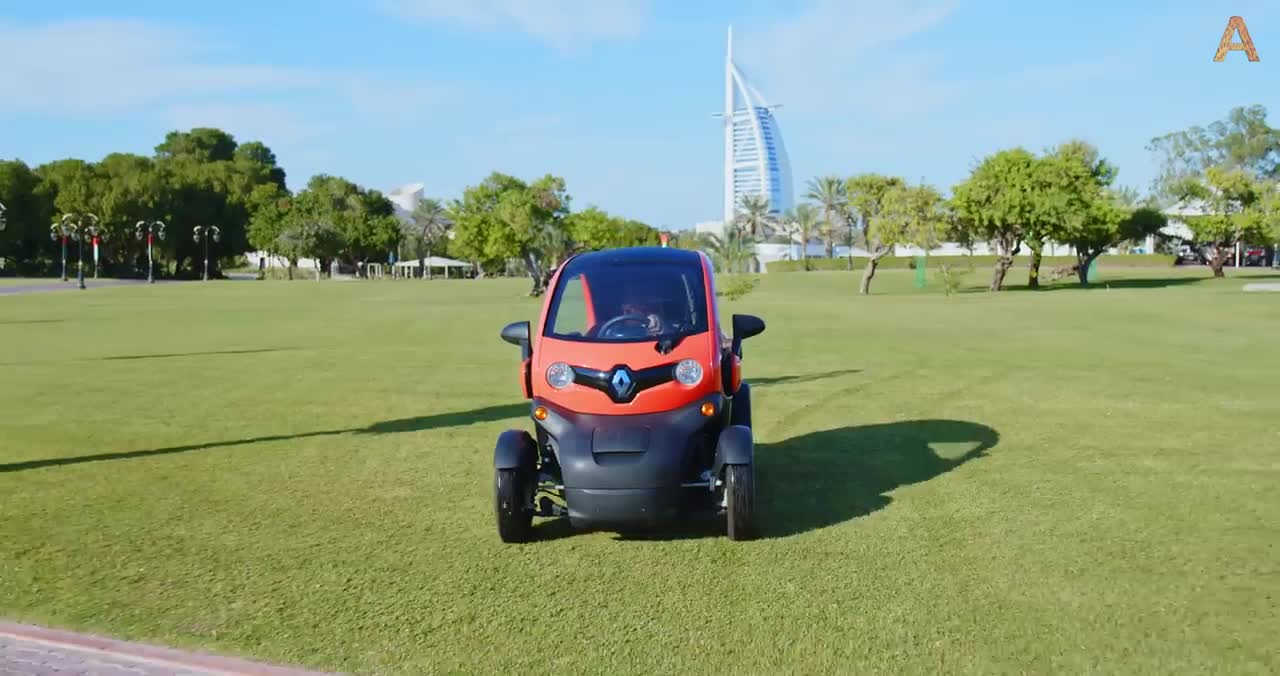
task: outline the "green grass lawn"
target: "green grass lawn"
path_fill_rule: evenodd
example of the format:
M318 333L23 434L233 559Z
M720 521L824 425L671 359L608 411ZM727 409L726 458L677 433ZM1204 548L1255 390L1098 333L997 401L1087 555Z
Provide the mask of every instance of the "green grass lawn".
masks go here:
M949 672L1276 673L1280 617L1280 294L1242 293L1242 276L1208 281L1204 271L1116 271L1102 268L1108 287L943 295L914 288L912 271L881 272L871 297L856 297L856 277L838 272L767 275L753 293L723 308L761 315L769 329L746 345L745 375L757 383L754 398L762 539L734 544L715 532L671 539L628 539L543 526L543 542L501 545L493 525L491 458L494 439L505 428L528 425L516 378L518 350L497 338L504 323L536 316L523 280L312 283L212 282L0 297L0 617L348 672ZM989 272L979 269L968 281L985 285Z

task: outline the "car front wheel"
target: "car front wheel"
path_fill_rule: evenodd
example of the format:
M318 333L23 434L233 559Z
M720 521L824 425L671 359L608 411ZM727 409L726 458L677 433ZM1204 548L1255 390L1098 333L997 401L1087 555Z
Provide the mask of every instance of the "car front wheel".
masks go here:
M730 540L746 540L754 536L754 506L755 498L753 469L751 465L743 464L725 465L725 501L727 524L727 534Z
M495 469L495 507L498 532L501 540L508 543L526 542L529 538L532 530L532 507L530 503L526 482L522 481L521 472L515 469Z

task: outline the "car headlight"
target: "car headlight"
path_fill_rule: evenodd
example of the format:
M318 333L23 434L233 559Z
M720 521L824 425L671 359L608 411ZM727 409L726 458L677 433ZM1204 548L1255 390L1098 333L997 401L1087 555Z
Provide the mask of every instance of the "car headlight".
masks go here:
M691 359L684 359L679 362L675 369L675 377L678 382L685 385L696 385L701 381L703 374L703 369L698 361Z
M555 362L549 366L546 372L546 379L549 385L557 389L564 389L573 383L575 374L571 366L563 362Z

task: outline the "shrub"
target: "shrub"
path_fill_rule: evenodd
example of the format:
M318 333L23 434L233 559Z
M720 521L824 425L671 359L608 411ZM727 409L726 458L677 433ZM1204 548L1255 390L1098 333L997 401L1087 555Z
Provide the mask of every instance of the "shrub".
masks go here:
M1173 267L1177 256L1166 254L1118 254L1101 256L1098 260L1099 265L1118 267ZM976 268L993 266L998 258L994 255L951 255L947 256L929 256L927 265L932 268L944 264L957 264ZM810 269L828 271L837 270L844 271L848 269L848 258L810 258ZM879 261L878 269L915 269L915 256L886 256ZM804 270L802 261L794 260L770 262L767 268L769 272L795 272ZM1043 256L1041 264L1042 270L1058 266L1076 265L1076 256ZM1030 256L1021 255L1014 258L1014 267L1026 267L1030 261ZM855 258L854 271L865 270L867 258Z
M943 263L939 268L939 276L942 282L945 295L949 297L959 291L963 283L964 277L973 272L975 268L971 266L962 266L949 263Z
M731 300L737 300L752 291L759 281L759 277L751 276L744 276L728 275L727 278L727 283L717 289L716 295L720 297L725 297Z

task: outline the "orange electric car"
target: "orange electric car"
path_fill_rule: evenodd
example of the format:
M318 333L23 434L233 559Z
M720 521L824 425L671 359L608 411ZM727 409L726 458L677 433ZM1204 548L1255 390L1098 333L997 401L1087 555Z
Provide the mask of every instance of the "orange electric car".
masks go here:
M532 539L532 517L566 517L574 527L623 531L664 525L698 513L723 513L731 540L750 537L754 515L754 476L749 385L741 381L742 340L764 332L764 322L756 316L733 314L729 336L719 323L713 272L709 259L700 252L660 247L636 247L579 254L565 261L553 277L536 326L524 321L509 324L500 332L503 339L522 348L520 380L524 396L531 401L533 433L515 428L500 435L495 448L495 505L498 534L507 543Z

